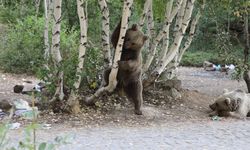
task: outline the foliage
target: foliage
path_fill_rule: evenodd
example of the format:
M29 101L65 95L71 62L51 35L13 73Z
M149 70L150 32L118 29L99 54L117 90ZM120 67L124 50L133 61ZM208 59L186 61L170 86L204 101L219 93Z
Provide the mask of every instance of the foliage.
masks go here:
M25 1L25 3L23 4L20 2L16 1L9 1L8 4L4 5L0 5L0 22L5 23L17 23L17 21L21 20L26 19L26 17L30 16L34 16L35 14L35 8L33 4L32 6L32 1Z
M39 67L43 60L42 61L43 53L42 51L43 47L43 19L41 18L36 19L34 16L30 16L23 20L19 20L18 19L16 24L10 24L6 36L6 40L4 41L0 41L2 46L3 46L1 51L0 52L0 59L1 69L2 69L8 72L21 73L25 72L28 73L34 73L37 68Z
M7 144L6 136L7 136L8 129L9 129L7 125L5 124L0 124L0 147L5 147Z
M187 51L183 57L182 62L181 60L181 65L183 66L187 66L202 67L204 61L208 61L212 62L216 64L223 64L219 58L218 54L215 51L214 53L210 52L198 51L193 52Z
M16 150L20 149L25 150L56 150L59 146L67 144L70 144L74 139L74 135L68 135L63 137L59 136L56 137L53 142L44 142L37 144L37 136L36 131L42 127L41 125L36 122L38 115L38 114L35 108L33 107L32 106L32 111L27 112L30 113L25 117L24 115L24 119L32 119L32 123L28 125L24 128L24 140L21 140L19 141L17 146L11 147L8 146L9 142L7 138L8 131L9 133L10 131L10 119L13 114L11 112L11 114L6 123L0 124L0 147L1 149L12 150ZM32 94L33 96L33 104L35 100L34 95L35 94Z
M188 61L187 62L187 58L194 59L195 65L199 58L200 57L195 57L198 51L208 53L211 55L203 55L205 60L209 60L213 62L223 64L232 63L238 66L242 62L241 59L243 59L243 48L242 43L244 42L243 38L243 32L242 19L240 15L245 6L246 6L244 2L247 2L242 0L235 2L231 0L224 0L220 1L212 0L207 2L205 11L200 21L196 36L194 40L187 53L183 54L185 55L183 59L182 64L189 65L187 64L193 63ZM193 53L194 57L190 54Z
M33 138L33 134L34 130L37 130L41 128L41 125L34 123L36 124L31 124L24 128L24 140L20 140L18 143L18 145L14 147L9 147L9 140L7 139L7 135L9 131L10 133L10 126L7 124L1 124L0 127L0 145L1 149L12 150L16 150L20 149L25 150L55 150L59 147L63 145L69 144L74 140L74 136L72 135L62 136L58 136L52 141L54 142L43 142L38 144L34 143ZM36 135L34 135L34 136L38 136Z
M8 24L8 28L5 35L1 37L0 46L0 69L8 72L19 73L30 73L35 74L40 78L53 83L56 81L56 77L52 78L47 75L53 73L53 66L50 61L50 65L52 66L50 71L44 69L42 65L44 63L43 56L44 43L43 42L44 16L43 3L41 3L41 7L38 14L35 14L35 5L34 1L6 0L2 0L0 6L0 22ZM203 61L207 60L219 64L233 63L239 66L239 59L243 57L242 53L243 49L241 45L242 41L242 33L237 31L233 31L230 27L237 25L242 21L242 15L245 11L243 6L249 6L249 2L244 0L235 1L229 0L209 0L207 2L205 12L200 20L196 35L188 51L184 55L181 65L196 66L202 66ZM67 88L72 89L75 78L76 66L78 62L78 49L80 36L79 27L79 20L77 13L76 1L64 0L62 6L62 13L61 42L60 48L62 52L63 59L61 68L64 72L64 83ZM87 0L86 4L88 19L88 42L84 66L84 70L82 74L84 80L83 84L93 85L98 80L102 69L103 57L101 47L101 13L98 5L98 1ZM107 1L110 14L110 30L111 33L121 18L122 1L112 0ZM153 0L153 7L156 33L162 25L164 18L166 4L166 0ZM145 0L135 0L132 10L132 16L130 19L130 24L134 23L138 23L141 14ZM54 91L54 85L48 86L49 91ZM197 6L203 1L199 0ZM171 32L172 30L174 25L171 25ZM196 7L194 11L198 11Z

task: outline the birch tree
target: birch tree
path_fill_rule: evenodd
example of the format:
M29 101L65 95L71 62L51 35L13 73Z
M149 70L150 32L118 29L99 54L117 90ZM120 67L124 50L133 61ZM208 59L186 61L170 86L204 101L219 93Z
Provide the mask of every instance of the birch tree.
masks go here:
M40 0L35 0L36 13L36 17L38 15L39 11L40 4Z
M48 12L50 5L50 0L44 0L44 10L45 20L44 35L44 47L45 45L44 52L44 59L46 62L47 63L48 63L49 59L50 51L49 36L49 27L50 13L48 13ZM46 68L48 68L48 67L46 63Z
M165 20L166 24L162 31L158 34L157 38L154 42L158 43L162 36L166 36L165 45L162 51L161 50L161 55L160 59L148 76L144 81L144 86L148 86L154 82L165 70L167 68L176 67L181 59L184 53L190 45L194 34L196 25L200 16L200 12L197 13L192 22L190 26L190 31L189 36L184 44L185 45L181 48L180 48L183 38L192 16L194 5L195 0L189 0L177 1L177 5L172 8L171 7L173 1L171 0L170 0L167 5L167 9L166 16ZM172 22L172 21L175 16L177 16L176 19L173 36L174 37L173 41L169 46L169 28L168 24ZM153 54L149 60L146 64L144 68L145 71L147 71L155 54L154 49L152 52ZM175 60L176 62L173 64L170 63ZM155 43L153 48L154 48L158 45L156 44ZM204 2L203 5L204 7Z
M95 99L101 95L102 93L107 92L105 91L111 92L116 88L117 82L117 78L116 80L118 69L118 62L120 59L123 45L125 34L127 30L128 26L128 19L131 14L131 13L130 9L133 3L133 0L124 0L122 15L122 19L121 24L120 33L114 56L113 64L112 65L112 69L109 76L109 83L106 87L102 87L95 92L92 96L86 98L85 100L86 104L91 104L95 103Z
M171 13L170 17L165 16L165 20L163 28L156 37L153 41L152 46L149 51L150 55L147 55L150 57L148 57L146 62L143 67L143 71L146 72L149 68L154 58L156 53L156 49L159 43L166 34L167 33L170 25L171 25L172 21L176 15L181 5L183 0L179 0L176 2L176 6L174 7L172 12ZM171 5L168 3L174 2L172 1L171 1L166 4Z
M54 22L52 32L52 44L51 51L52 57L54 64L56 71L55 69L55 74L58 78L56 85L56 90L54 95L51 101L58 100L56 99L63 100L64 96L63 87L63 79L64 73L60 69L62 58L60 51L60 37L61 19L61 11L62 1L60 0L55 0L53 4L54 5L53 10L54 11L53 14Z
M146 35L147 35L149 40L146 40L145 46L144 47L144 51L147 51L144 53L147 53L150 48L152 36L153 36L154 26L153 18L152 7L153 1L151 0L146 0L144 4L143 12L140 19L139 24L139 30L142 30L143 27L146 23Z
M98 0L99 4L102 14L102 47L104 54L104 68L110 67L112 64L110 48L110 36L109 38L110 30L109 25L110 21L109 16L109 11L106 0Z
M81 73L82 75L84 61L86 48L87 42L87 17L85 14L84 8L84 4L85 0L77 0L77 10L80 23L80 30L81 32L79 49L78 64L78 65L76 73L76 80L74 83L74 90L72 90L68 100L68 103L70 107L70 111L76 114L80 112L80 106L79 101L77 97L81 81L82 81L82 78Z
M150 6L152 6L152 0L146 0L146 3L145 1L143 12L140 19L139 24L139 30L141 30L148 15L150 11L148 10L150 10Z
M188 33L188 37L184 45L179 51L179 53L177 57L177 61L176 65L179 65L181 60L183 56L183 55L190 46L192 42L195 32L196 26L198 22L200 17L201 17L201 13L199 10L198 12L193 20L192 19L189 35ZM203 8L201 9L204 9L204 5L202 6Z

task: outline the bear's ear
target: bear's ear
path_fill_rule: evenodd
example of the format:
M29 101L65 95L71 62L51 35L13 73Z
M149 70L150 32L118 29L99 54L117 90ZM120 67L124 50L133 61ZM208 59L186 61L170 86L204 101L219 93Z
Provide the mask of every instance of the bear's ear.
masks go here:
M225 100L225 104L228 106L229 106L231 102L230 98L226 98Z
M223 94L228 93L230 91L228 89L224 89L223 92Z
M148 36L144 36L143 39L145 42L148 38Z
M138 29L138 28L137 24L133 24L131 28L132 30L137 31Z

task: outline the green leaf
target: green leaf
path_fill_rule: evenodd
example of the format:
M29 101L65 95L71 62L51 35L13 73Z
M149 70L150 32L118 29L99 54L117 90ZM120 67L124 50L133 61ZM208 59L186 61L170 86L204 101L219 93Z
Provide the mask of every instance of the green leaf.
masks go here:
M55 150L55 145L53 144L48 144L47 149L48 150Z
M16 150L16 148L12 147L9 149L6 150Z
M40 144L38 150L45 150L47 143L44 142Z

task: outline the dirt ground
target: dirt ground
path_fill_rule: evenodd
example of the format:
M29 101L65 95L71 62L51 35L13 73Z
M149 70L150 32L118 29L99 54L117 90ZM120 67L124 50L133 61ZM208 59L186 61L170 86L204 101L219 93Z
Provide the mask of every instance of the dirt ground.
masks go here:
M222 93L224 88L230 89L239 89L246 90L244 82L231 80L227 75L217 72L207 72L200 68L191 68L181 67L179 70L179 78L182 82L181 99L169 99L168 92L161 88L154 88L144 93L143 116L134 115L132 105L124 99L113 96L107 97L103 96L96 107L83 107L81 114L77 115L59 114L55 114L51 112L41 112L38 122L41 124L52 124L50 129L44 128L37 130L37 137L38 143L46 141L50 143L58 136L64 137L70 135L76 137L69 144L58 147L57 150L78 150L82 149L91 150L95 149L106 150L128 149L132 150L145 149L205 149L209 150L218 149L224 149L233 150L235 149L248 150L250 145L249 142L250 130L249 120L237 120L230 118L219 118L219 120L213 120L207 115L209 110L208 105L212 102L214 98ZM15 84L22 83L22 79L36 80L35 78L23 75L16 75L0 73L0 99L14 100L18 97L29 101L30 97L13 93L12 89ZM15 118L11 121L21 123L21 128L9 132L7 136L9 140L9 146L17 146L19 141L24 140L25 135L23 129L29 122L20 118ZM155 102L155 105L147 102ZM109 102L114 105L111 107Z
M168 122L176 122L198 120L209 120L208 114L209 110L208 105L212 103L214 98L223 92L225 88L230 90L235 89L239 89L246 90L246 87L243 81L231 80L229 76L224 73L218 72L209 72L205 71L201 68L193 68L179 67L178 77L182 82L181 98L177 99L168 99L168 93L163 89L154 88L144 93L143 115L141 116L134 115L132 104L125 99L117 97L118 96L105 97L94 107L83 107L82 113L78 115L56 114L50 111L41 112L38 122L41 123L48 123L54 125L62 125L74 127L109 125L136 126L137 125L153 125ZM0 100L4 99L12 101L19 98L30 101L31 97L25 95L13 93L13 86L17 84L22 84L24 80L29 80L35 83L39 81L33 77L22 75L17 75L2 73L0 73ZM26 124L26 121L19 118L17 118L12 121L17 121ZM154 101L156 105L147 102L149 101ZM110 101L112 101L112 107L108 106Z

